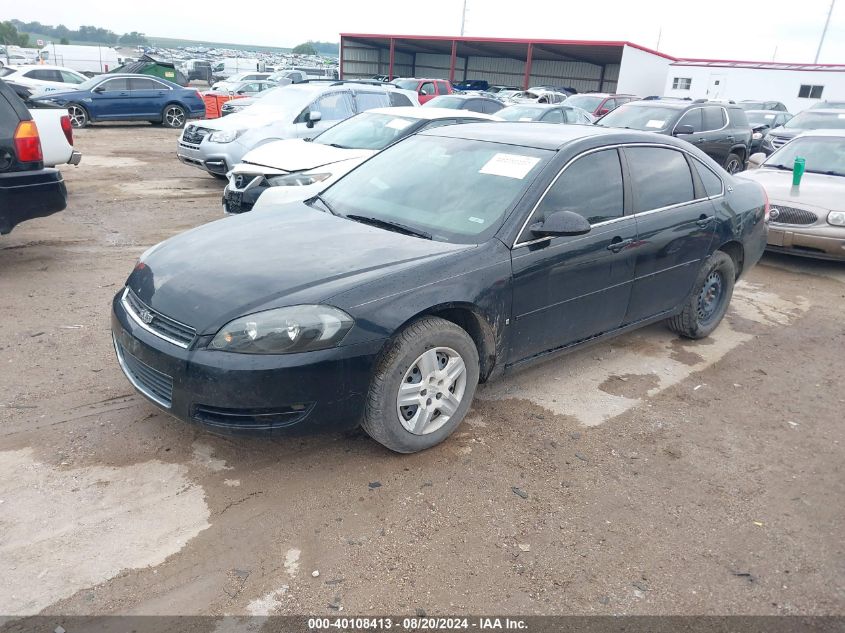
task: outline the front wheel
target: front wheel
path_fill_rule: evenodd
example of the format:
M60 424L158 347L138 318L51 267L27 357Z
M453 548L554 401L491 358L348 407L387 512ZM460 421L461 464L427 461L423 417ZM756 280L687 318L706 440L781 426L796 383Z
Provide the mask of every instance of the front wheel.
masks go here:
M186 111L181 106L174 104L169 104L164 109L162 115L162 122L166 127L178 129L183 127L187 119Z
M87 126L89 122L89 116L85 108L77 104L70 104L67 109L71 124L73 128L83 128Z
M731 152L728 157L725 164L725 169L728 173L733 174L743 171L743 162L741 157L738 154Z
M401 453L414 453L434 446L446 439L462 421L470 407L479 379L478 351L472 339L465 330L451 322L437 317L425 317L408 326L389 343L378 364L369 390L362 427L371 437L391 450Z
M712 333L722 320L729 306L735 282L736 270L732 258L724 251L716 251L704 262L695 284L693 292L679 314L667 320L668 328L686 338L701 339Z

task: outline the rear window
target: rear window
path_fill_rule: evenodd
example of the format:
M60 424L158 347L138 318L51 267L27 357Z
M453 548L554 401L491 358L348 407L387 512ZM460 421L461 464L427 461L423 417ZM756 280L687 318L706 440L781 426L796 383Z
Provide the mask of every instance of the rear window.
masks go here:
M655 132L667 129L678 115L678 108L656 105L625 104L610 112L597 122L597 125L609 127L618 127Z
M412 106L413 104L409 98L405 95L399 92L395 91L390 91L388 94L391 106Z
M745 112L742 108L735 107L729 109L729 114L731 122L734 127L749 127L748 119L747 118Z
M2 77L10 75L16 72L14 69L7 67L2 67L4 68L0 68L0 77Z

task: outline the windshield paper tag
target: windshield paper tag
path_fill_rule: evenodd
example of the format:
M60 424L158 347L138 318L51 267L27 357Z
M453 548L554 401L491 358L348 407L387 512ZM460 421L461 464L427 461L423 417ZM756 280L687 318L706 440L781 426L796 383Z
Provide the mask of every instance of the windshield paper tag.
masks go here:
M477 173L493 175L517 179L523 179L539 161L539 158L512 154L498 153L491 158Z
M647 129L648 128L654 128L661 129L664 125L664 121L662 120L649 120L646 124Z
M479 218L476 217L472 216L474 217L469 217L468 220L475 223L484 224L486 220Z
M839 114L836 116L840 119L845 119L845 114Z
M396 118L387 123L386 127L398 130L403 130L410 126L413 123L404 119Z

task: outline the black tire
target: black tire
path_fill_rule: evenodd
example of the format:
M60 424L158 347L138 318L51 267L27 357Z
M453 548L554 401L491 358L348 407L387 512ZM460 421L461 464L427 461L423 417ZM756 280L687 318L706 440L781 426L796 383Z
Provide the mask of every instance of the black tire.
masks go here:
M723 318L730 304L736 276L736 269L732 258L724 251L715 251L704 263L699 274L690 297L679 314L667 319L668 328L686 338L699 339L706 337L714 331ZM718 291L715 291L715 284L718 284Z
M735 152L731 152L728 156L725 163L724 168L728 173L732 174L740 172L744 170L744 162L741 156Z
M87 127L90 123L90 115L85 107L77 103L69 103L67 106L68 112L71 122L72 127L77 129Z
M179 129L183 128L187 120L187 113L183 107L174 103L170 103L165 106L162 112L162 124L166 127L174 129Z
M380 356L368 394L362 426L366 433L375 440L391 450L401 453L413 453L433 447L443 441L457 428L470 408L479 379L478 351L472 339L466 331L453 323L437 317L422 317L393 337ZM400 409L398 399L400 386L407 382L411 384L410 372L416 372L422 355L434 349L438 359L442 348L455 353L465 365L463 392L455 411L441 426L423 434L414 433L407 429L400 420L403 411L414 409L415 405ZM431 385L429 394L422 390L420 395L429 397L427 403L433 412L431 422L435 426L441 414L437 408L435 398L440 399L442 394L436 391L457 388L457 381L452 385L439 386L424 381L413 384Z

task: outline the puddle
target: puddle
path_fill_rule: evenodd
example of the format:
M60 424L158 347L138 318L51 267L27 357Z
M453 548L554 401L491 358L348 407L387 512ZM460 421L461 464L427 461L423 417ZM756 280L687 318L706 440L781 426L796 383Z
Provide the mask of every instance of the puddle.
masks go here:
M124 570L158 565L180 550L193 538L208 527L209 512L202 487L186 479L186 466L152 461L125 467L62 468L34 461L31 449L0 452L0 554L4 570L0 578L0 613L14 616L35 614L56 601L69 597L80 590L106 581Z

